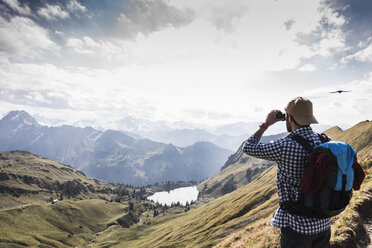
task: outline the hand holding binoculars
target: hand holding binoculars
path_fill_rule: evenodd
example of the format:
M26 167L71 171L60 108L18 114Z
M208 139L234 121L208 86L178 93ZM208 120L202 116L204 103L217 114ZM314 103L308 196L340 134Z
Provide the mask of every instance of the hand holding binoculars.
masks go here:
M285 119L285 114L280 111L274 116L278 119Z

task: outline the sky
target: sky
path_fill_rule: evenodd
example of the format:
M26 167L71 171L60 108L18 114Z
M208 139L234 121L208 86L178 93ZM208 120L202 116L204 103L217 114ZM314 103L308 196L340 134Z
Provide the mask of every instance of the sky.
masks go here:
M297 96L308 97L314 104L314 114L320 123L347 127L372 118L372 2L368 0L296 0L196 0L110 0L51 0L0 0L0 114L4 115L11 110L20 109L47 117L75 121L88 119L93 121L114 120L129 116L152 120L181 121L198 125L216 126L229 123L263 121L270 110L275 109L283 110L289 100ZM343 94L328 93L339 89L351 91Z

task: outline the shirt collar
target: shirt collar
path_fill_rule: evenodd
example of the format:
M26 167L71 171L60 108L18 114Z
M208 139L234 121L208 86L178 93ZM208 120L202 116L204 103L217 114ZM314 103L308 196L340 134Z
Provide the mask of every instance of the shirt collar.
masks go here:
M305 134L313 131L311 127L310 126L308 127L304 127L297 129L292 133L294 134Z

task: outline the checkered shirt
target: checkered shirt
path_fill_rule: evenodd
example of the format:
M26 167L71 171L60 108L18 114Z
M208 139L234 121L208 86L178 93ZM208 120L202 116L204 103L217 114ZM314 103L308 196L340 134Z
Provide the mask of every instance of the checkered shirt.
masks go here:
M243 151L251 156L276 162L278 166L277 175L277 185L279 198L280 202L290 201L297 202L300 198L302 192L300 184L301 178L308 160L308 154L301 145L292 139L287 137L278 139L267 143L260 143L258 137L252 136L243 143ZM308 235L315 234L327 230L331 227L331 218L323 219L313 218L302 216L293 215L282 209L278 208L271 222L271 225L280 228L288 227L297 232ZM292 133L299 135L312 142L314 146L322 143L321 142L319 136L309 127L305 127L296 130Z

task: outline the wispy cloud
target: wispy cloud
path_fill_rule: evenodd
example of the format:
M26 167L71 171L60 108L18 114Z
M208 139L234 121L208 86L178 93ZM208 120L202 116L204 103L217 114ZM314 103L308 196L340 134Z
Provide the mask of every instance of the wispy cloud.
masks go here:
M285 27L287 31L290 30L295 23L296 22L292 19L294 18L287 20L289 21L284 22Z
M117 26L119 34L124 36L135 37L140 32L146 35L160 30L167 27L178 27L189 24L194 18L194 13L190 10L181 10L169 5L166 1L160 0L149 1L147 0L130 0L117 18Z
M59 51L60 47L52 40L47 30L39 26L32 20L28 18L19 16L13 17L8 21L0 16L0 46L1 50L6 51L7 55L11 58L16 59L32 59L39 58L46 52L50 52L54 53Z
M51 5L47 4L46 7L41 8L37 11L38 15L47 19L48 20L54 20L61 19L65 19L70 17L69 12L66 11L62 9L62 7L58 5Z
M18 1L19 0L3 0L10 8L22 15L31 15L31 10L28 5L24 3L22 6Z
M316 69L314 65L310 64L306 64L302 66L299 68L299 71L306 71L310 72L312 71L316 71Z
M371 4L369 0L353 1L346 0L252 1L236 0L233 5L230 0L137 0L115 1L58 0L52 1L37 0L33 1L2 0L0 6L0 82L2 106L21 106L49 110L52 114L56 108L65 114L73 110L100 116L138 114L148 118L169 118L199 123L248 119L263 119L266 112L276 106L285 106L288 99L306 92L318 102L324 104L323 98L339 99L320 107L323 116L347 104L354 106L359 101L366 106L369 101L361 89L372 81L369 76L372 53ZM327 93L342 87L352 89L352 94L335 96ZM354 112L353 116L363 118L368 114L357 108L347 107L348 111ZM351 99L344 102L340 98ZM333 121L339 118L334 114Z
M67 7L69 11L74 12L87 12L87 8L77 1L75 0L71 0L67 3Z
M301 32L297 33L297 40L300 44L308 46L313 52L313 56L319 55L324 57L328 57L336 55L341 53L349 49L346 44L346 35L342 28L345 23L345 17L332 9L328 6L324 4L319 8L320 14L318 24L315 29L308 33Z
M358 51L343 58L342 61L342 62L346 63L352 60L355 60L361 62L372 62L372 42L371 42L365 47L363 47ZM367 40L371 41L372 39L372 37L371 37Z
M249 5L244 1L235 1L233 5L229 2L223 1L213 1L207 9L207 17L215 26L219 30L229 33L233 32L243 16L249 11Z

